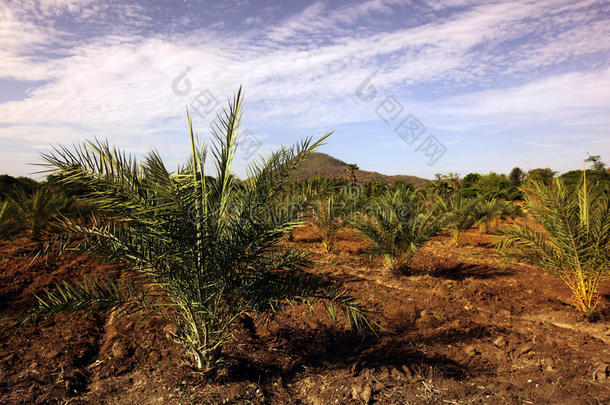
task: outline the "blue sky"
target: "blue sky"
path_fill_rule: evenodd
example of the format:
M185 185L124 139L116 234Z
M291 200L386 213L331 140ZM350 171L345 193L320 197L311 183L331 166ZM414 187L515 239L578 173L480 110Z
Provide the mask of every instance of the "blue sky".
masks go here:
M581 168L588 153L599 154L610 164L610 4L606 1L476 1L458 0L412 1L394 0L286 2L250 0L200 1L0 0L0 173L23 175L39 170L27 164L40 162L39 154L59 143L72 143L98 136L138 155L156 147L173 168L188 155L185 107L190 108L201 136L206 138L211 118L242 83L246 94L243 128L247 131L234 166L242 177L250 159L308 136L336 131L322 151L366 169L389 174L410 174L431 178L435 173L506 172L517 165L524 169L550 167L561 172ZM395 130L405 121L407 134L407 143Z

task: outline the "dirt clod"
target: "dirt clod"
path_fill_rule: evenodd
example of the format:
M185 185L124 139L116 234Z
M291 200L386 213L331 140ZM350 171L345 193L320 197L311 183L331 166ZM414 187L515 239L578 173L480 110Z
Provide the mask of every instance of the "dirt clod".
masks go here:
M596 381L604 382L610 380L610 364L605 363L607 364L601 364L596 367L593 373L593 379Z
M499 348L504 348L506 345L506 340L501 336L500 336L493 340L493 344Z

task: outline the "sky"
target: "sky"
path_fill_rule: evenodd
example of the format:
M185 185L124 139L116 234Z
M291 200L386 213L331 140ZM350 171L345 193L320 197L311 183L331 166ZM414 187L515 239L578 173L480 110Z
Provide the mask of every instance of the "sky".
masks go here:
M39 176L40 152L47 152L54 146L99 138L139 156L156 148L172 169L188 158L187 107L201 139L209 141L209 125L241 85L245 93L241 140L234 168L243 177L250 162L284 145L335 131L320 151L367 170L432 178L436 173L509 172L515 165L525 170L548 166L560 172L582 168L589 152L610 163L610 5L608 1L509 1L430 0L296 1L244 0L204 1L36 0L0 0L0 174Z

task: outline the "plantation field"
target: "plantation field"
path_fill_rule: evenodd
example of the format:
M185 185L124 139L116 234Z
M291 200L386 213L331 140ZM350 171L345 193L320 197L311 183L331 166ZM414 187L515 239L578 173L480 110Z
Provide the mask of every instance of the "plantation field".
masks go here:
M473 228L462 234L460 246L455 248L447 231L429 241L415 255L411 265L415 275L394 275L387 271L380 258L370 258L366 253L367 242L350 227L340 230L332 252L326 254L318 234L309 226L293 231L293 239L282 244L312 252L313 267L310 271L342 281L352 294L368 300L381 325L376 334L360 335L346 328L342 320L334 324L320 311L312 312L302 304L276 314L266 323L254 323L248 318L240 318L232 340L222 348L227 363L213 379L196 369L175 343L165 337L173 328L159 316L89 314L83 311L51 315L34 324L18 327L12 321L34 305L33 294L64 280L77 280L86 275L102 275L115 268L85 256L53 256L32 263L25 258L37 245L24 235L0 243L0 404L35 403L162 403L177 404L206 403L401 404L532 403L601 404L610 402L610 282L601 283L600 321L588 323L572 304L570 292L562 281L535 267L520 264L500 265L491 243L496 237Z

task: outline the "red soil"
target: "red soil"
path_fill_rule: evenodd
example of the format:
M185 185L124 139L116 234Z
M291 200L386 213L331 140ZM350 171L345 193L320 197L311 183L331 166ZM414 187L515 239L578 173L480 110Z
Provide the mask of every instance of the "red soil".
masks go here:
M25 237L0 243L0 404L37 403L168 403L172 404L209 403L401 404L528 403L600 404L610 402L610 282L602 286L602 320L588 324L570 303L570 293L560 281L536 268L524 265L500 266L488 244L494 238L474 230L464 234L462 247L453 248L445 235L433 239L416 255L413 265L418 275L397 277L386 273L378 260L370 260L364 252L367 244L348 228L340 233L335 252L323 255L319 240L310 228L298 230L291 245L312 250L315 266L311 271L327 273L343 281L350 290L368 300L378 313L381 329L378 337L359 335L328 321L322 313L310 314L307 308L295 307L265 325L237 327L234 340L223 350L229 366L214 380L196 371L174 343L165 337L169 329L162 319L133 315L121 318L80 313L49 316L36 324L18 328L14 322L34 301L33 294L60 281L117 270L87 257L54 257L31 264L25 256L37 246Z

